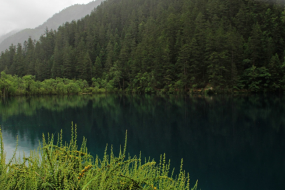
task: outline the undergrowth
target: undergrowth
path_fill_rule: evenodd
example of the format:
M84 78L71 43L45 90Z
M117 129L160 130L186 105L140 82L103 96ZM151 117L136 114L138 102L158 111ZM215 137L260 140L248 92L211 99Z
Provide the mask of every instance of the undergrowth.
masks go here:
M173 176L174 170L170 171L170 163L166 163L165 155L161 156L159 164L152 160L145 160L143 163L140 157L126 157L126 151L127 137L125 141L124 149L120 151L118 157L114 156L112 147L107 155L107 146L105 150L104 156L101 160L97 155L95 158L87 152L86 141L84 137L81 147L78 147L77 140L76 125L75 128L71 127L71 139L69 143L63 143L62 136L62 132L55 137L55 135L43 135L42 141L36 151L31 151L31 154L27 157L16 158L16 149L11 160L6 163L6 157L4 152L3 137L0 129L0 181L1 189L25 189L29 190L36 189L59 190L66 189L70 190L75 189L89 190L94 189L103 190L134 190L145 189L149 190L162 189L173 189L190 190L190 181L189 175L182 170L182 161L179 175ZM194 186L191 190L197 190L197 181Z

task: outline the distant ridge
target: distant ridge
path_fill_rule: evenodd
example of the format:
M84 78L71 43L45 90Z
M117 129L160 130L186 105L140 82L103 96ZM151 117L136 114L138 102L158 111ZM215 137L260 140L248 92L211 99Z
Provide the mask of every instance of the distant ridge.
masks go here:
M4 40L10 36L11 36L16 33L20 31L22 29L20 29L11 31L10 32L0 36L0 43Z
M97 0L91 2L87 4L76 4L71 6L64 9L58 13L55 14L45 22L41 25L33 29L24 29L19 31L13 31L0 37L0 52L5 50L8 49L11 44L17 45L18 43L22 43L30 37L35 40L38 40L41 35L45 32L46 28L56 30L58 27L67 22L71 22L73 20L78 20L91 13L91 11L99 5L103 0Z

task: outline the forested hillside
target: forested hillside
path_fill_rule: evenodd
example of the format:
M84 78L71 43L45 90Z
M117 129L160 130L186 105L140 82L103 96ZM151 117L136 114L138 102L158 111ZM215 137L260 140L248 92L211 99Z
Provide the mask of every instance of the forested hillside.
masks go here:
M20 30L14 30L12 31L11 31L5 34L0 36L0 43L5 39L10 36L18 32Z
M23 44L22 43L30 37L34 40L39 40L40 36L45 33L46 28L50 29L55 30L64 23L67 22L71 22L72 20L76 20L80 19L84 17L88 14L104 0L97 0L91 2L87 4L76 4L66 8L58 13L55 14L45 22L39 26L33 29L24 29L13 33L7 34L2 40L0 36L0 51L4 51L5 49L9 48L10 45L13 44L17 45L19 43Z
M91 85L101 88L110 87L122 89L131 92L154 92L159 90L165 92L189 91L190 89L203 88L210 85L217 89L224 89L258 91L279 91L285 89L285 80L284 76L285 68L284 59L285 41L285 16L284 5L281 0L260 1L254 0L107 0L97 7L97 10L79 21L68 23L58 28L58 31L49 31L36 42L29 39L22 45L12 46L0 56L0 71L19 76L30 75L35 75L37 80L60 77L71 79L84 79Z

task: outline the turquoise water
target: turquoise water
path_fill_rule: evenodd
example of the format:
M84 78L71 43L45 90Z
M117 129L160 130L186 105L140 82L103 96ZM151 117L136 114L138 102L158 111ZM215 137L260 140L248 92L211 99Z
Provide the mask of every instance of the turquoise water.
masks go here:
M190 174L192 185L198 178L200 189L205 190L256 190L285 189L285 96L280 95L262 96L258 95L233 97L229 96L197 97L184 97L168 96L162 97L145 95L139 96L98 95L94 96L57 96L35 97L15 97L3 100L0 105L0 121L2 129L7 157L11 157L16 144L16 136L20 137L18 151L28 154L30 150L36 148L43 133L58 133L61 128L67 141L70 134L71 121L77 124L79 142L85 135L89 151L102 157L107 143L112 144L116 153L124 142L126 130L128 134L128 146L127 151L132 155L139 155L141 150L142 157L151 157L158 161L161 154L166 153L166 157L171 160L171 165L179 170L181 159L183 157L183 167Z

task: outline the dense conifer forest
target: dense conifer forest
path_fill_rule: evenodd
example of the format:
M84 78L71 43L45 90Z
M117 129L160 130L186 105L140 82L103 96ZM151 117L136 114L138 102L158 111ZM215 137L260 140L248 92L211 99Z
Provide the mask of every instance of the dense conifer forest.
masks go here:
M40 36L43 34L46 29L47 28L52 29L56 29L64 23L67 22L71 22L71 21L80 19L84 17L88 14L104 0L97 0L95 1L91 1L90 3L86 4L77 4L70 6L55 14L47 20L42 24L35 28L25 28L27 29L20 30L13 32L13 31L3 36L0 36L0 52L3 51L8 48L12 44L16 44L21 43L21 44L25 41L30 37L34 40L39 40Z
M164 92L188 92L193 89L204 88L209 85L215 89L228 89L240 91L246 90L251 92L270 91L281 91L285 89L285 65L284 61L285 51L285 16L284 3L280 0L266 0L262 1L252 0L106 0L89 15L80 20L65 24L59 27L57 31L47 30L45 34L40 37L39 41L34 41L30 38L23 44L11 45L9 49L1 53L0 62L0 71L20 77L27 75L35 76L35 80L41 81L52 78L80 79L85 80L91 86L100 88L119 89L129 92L151 93L159 91Z

